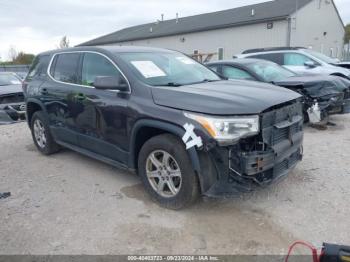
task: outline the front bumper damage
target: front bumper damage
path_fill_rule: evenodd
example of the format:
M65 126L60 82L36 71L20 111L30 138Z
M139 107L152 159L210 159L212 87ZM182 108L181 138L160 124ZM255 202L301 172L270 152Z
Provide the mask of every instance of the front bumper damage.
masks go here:
M350 88L344 92L344 97L336 103L333 106L329 111L329 113L330 115L335 114L346 114L350 113Z
M4 124L11 123L19 121L22 121L26 119L26 106L24 102L20 102L22 103L1 104L0 105L0 124Z
M350 113L350 99L345 99L338 103L333 106L332 106L330 110L328 110L328 114L330 115L341 114L346 114Z
M200 160L206 167L205 172L211 172L215 169L217 177L213 180L211 186L203 194L212 197L224 197L252 191L259 187L269 185L280 178L285 177L302 159L303 128L302 103L295 103L263 113L261 117L261 132L258 136L242 140L238 144L227 147L221 147L217 146L208 152L209 160L200 156Z

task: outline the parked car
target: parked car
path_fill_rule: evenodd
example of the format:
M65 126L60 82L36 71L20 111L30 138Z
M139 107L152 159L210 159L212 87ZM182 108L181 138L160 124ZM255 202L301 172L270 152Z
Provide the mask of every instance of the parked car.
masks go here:
M350 62L348 61L344 61L343 62L339 62L335 65L345 68L350 69Z
M335 76L313 75L299 75L275 63L266 60L247 58L225 61L220 61L208 63L207 66L219 74L229 79L239 79L256 81L270 83L293 90L304 96L304 115L306 120L314 123L318 123L324 120L329 114L344 113L350 113L350 80ZM319 112L316 112L318 107Z
M0 123L6 123L25 119L25 106L23 93L20 80L15 74L7 72L0 72Z
M350 80L350 70L337 65L339 60L331 58L325 55L307 48L299 47L282 47L280 48L272 48L252 49L244 51L242 54L234 56L234 58L254 58L268 60L274 62L291 70L297 73L308 74L317 74L334 75L342 77Z
M24 80L26 78L27 74L27 72L16 72L15 74L22 80Z
M199 194L210 196L224 196L250 191L256 187L266 185L289 173L302 158L303 124L301 97L298 93L282 88L261 83L223 80L216 74L201 64L178 52L154 48L105 46L101 47L82 47L50 51L37 56L24 83L26 96L28 123L36 146L40 152L47 155L57 152L61 146L69 148L112 165L138 173L146 189L154 200L164 207L178 209L192 203Z

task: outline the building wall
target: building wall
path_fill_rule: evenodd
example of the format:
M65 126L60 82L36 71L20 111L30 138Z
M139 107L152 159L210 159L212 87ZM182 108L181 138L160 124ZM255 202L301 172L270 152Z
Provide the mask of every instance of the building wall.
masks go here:
M177 50L187 54L193 54L195 49L202 53L218 53L218 48L224 48L224 59L230 59L233 55L238 54L247 49L271 46L285 46L287 42L287 32L288 24L286 20L282 21L273 21L273 29L267 29L267 23L263 23L252 25L248 25L230 28L181 35L157 38L145 40L119 43L115 45L129 45L146 46L159 47ZM212 60L217 60L219 56L215 55Z
M341 58L343 51L343 39L345 31L343 25L331 0L315 0L302 8L295 14L292 16L291 25L291 46L301 46L310 47L329 56Z

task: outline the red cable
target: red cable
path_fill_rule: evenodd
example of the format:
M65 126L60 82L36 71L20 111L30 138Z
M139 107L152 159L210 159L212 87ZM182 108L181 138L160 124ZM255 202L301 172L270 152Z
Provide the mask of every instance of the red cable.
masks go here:
M295 246L300 245L302 245L308 247L312 251L313 261L314 262L320 262L319 257L318 259L317 249L312 245L308 243L301 241L297 241L292 244L292 245L289 249L287 256L285 260L285 262L288 262L290 255Z

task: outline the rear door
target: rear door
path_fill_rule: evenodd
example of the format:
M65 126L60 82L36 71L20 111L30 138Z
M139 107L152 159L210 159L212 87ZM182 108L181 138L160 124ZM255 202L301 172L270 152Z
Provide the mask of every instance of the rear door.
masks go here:
M42 84L40 88L41 96L44 104L49 115L51 130L56 140L73 145L78 145L77 136L78 132L74 120L83 110L83 108L75 105L76 104L71 101L79 98L73 94L80 80L79 71L79 64L81 60L82 54L78 52L73 53L60 53L53 56L49 70L49 80Z

